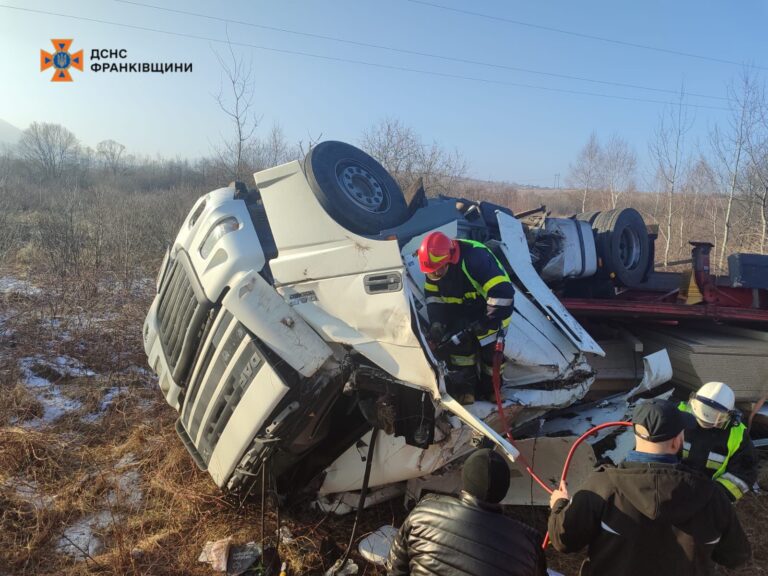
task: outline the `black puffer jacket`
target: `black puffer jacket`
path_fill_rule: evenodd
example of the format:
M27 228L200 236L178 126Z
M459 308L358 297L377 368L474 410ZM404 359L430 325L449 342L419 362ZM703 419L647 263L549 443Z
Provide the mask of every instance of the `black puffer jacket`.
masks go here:
M484 503L463 492L460 499L448 496L429 495L422 499L407 518L396 536L389 555L388 572L390 576L420 575L525 576L535 576L546 575L546 566L541 546L541 536L531 528L503 515L499 506Z

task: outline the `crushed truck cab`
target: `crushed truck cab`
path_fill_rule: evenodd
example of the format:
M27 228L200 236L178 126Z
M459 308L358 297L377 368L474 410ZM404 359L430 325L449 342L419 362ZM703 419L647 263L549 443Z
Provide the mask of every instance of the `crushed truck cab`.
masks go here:
M265 461L284 495L314 497L321 506L343 512L343 493L360 490L371 429L380 429L370 477L370 502L404 493L413 480L449 474L452 465L482 440L493 443L514 462L518 450L503 438L495 405L485 401L462 407L445 391L445 365L433 356L424 336L427 324L422 277L413 253L423 237L433 229L487 243L508 270L516 289L513 314L506 340L502 395L507 419L517 427L582 399L595 377L586 355L603 355L602 349L562 305L541 277L548 262L547 274L580 278L594 273L595 245L571 220L543 219L540 229L530 230L504 208L483 203L470 206L449 197L427 199L421 192L408 205L395 181L376 161L354 147L338 142L321 142L303 162L295 161L256 173L253 190L240 183L208 193L196 202L164 260L157 282L157 293L142 330L146 353L167 402L179 413L176 430L200 469L207 470L217 485L230 491L251 483ZM550 239L554 233L560 240L559 250L531 253L531 238ZM591 464L595 456L587 449L582 456Z

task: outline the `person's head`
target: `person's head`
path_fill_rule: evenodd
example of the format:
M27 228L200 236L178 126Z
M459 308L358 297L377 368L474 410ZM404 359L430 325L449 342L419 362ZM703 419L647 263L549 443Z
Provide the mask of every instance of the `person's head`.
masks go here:
M435 231L426 235L420 246L418 252L418 260L421 271L426 274L429 279L434 281L438 280L444 276L448 269L449 264L454 264L458 262L459 256L459 248L458 243L441 232Z
M482 501L495 504L499 503L505 496L509 488L510 480L510 471L507 463L502 456L490 449L479 449L470 455L465 462L462 472L462 485L464 491Z
M705 384L697 391L692 394L689 401L690 408L699 426L703 428L725 428L731 420L734 412L735 398L733 390L723 382L710 382Z
M675 404L666 400L650 400L639 405L635 410L633 424L637 451L654 454L677 454L683 446L683 431L695 427L696 422L692 415L679 409Z

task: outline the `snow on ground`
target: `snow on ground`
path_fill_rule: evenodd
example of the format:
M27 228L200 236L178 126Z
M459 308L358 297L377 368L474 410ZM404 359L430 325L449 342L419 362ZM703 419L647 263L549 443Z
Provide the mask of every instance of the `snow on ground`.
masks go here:
M7 479L2 485L3 488L9 488L13 490L18 499L27 502L37 509L40 510L47 508L55 501L53 496L42 494L36 481L32 479L17 477L13 477Z
M138 462L133 454L126 454L115 466L117 472L111 477L113 488L107 493L105 503L109 510L104 510L94 513L82 518L65 528L57 544L57 551L69 555L79 560L85 559L86 555L94 556L100 553L105 548L100 534L111 526L120 524L124 519L124 515L120 510L135 509L141 504L143 497L143 491L141 487L141 473L134 468Z
M28 282L11 276L0 276L0 294L16 293L28 296L35 296L41 294L41 290Z
M66 413L80 409L82 405L78 400L70 398L63 394L59 385L37 374L48 369L64 377L93 377L96 373L84 367L78 360L64 356L60 356L51 361L45 360L39 357L30 357L22 358L19 363L25 384L35 396L42 406L44 411L43 416L21 423L21 426L35 429L47 426Z
M123 472L115 478L116 489L109 492L107 496L108 503L112 506L120 506L130 508L137 508L142 501L143 497L143 492L141 488L141 476L138 470L128 470Z
M98 421L113 403L120 393L121 389L117 387L113 387L108 389L102 398L99 407L97 411L88 414L82 417L82 421L89 423L94 423Z
M104 550L104 545L98 534L113 523L113 515L106 511L101 512L84 517L66 528L58 542L56 547L59 552L69 555L82 561L87 556L96 556Z

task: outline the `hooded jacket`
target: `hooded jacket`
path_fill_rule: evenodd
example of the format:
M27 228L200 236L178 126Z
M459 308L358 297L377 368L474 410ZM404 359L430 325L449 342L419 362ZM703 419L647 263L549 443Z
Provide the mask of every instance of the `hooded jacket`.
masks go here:
M428 495L421 500L406 519L395 538L391 548L387 567L389 576L437 576L546 576L546 565L541 545L541 536L531 528L504 515L499 505L485 503L463 491L460 499L443 495Z
M575 552L587 545L589 559L582 568L582 576L622 575L687 576L714 574L713 561L731 569L748 561L751 552L749 542L727 497L709 478L680 464L625 462L618 467L601 467L594 472L574 495L570 503L563 499L556 502L549 518L549 531L554 547L561 552Z

